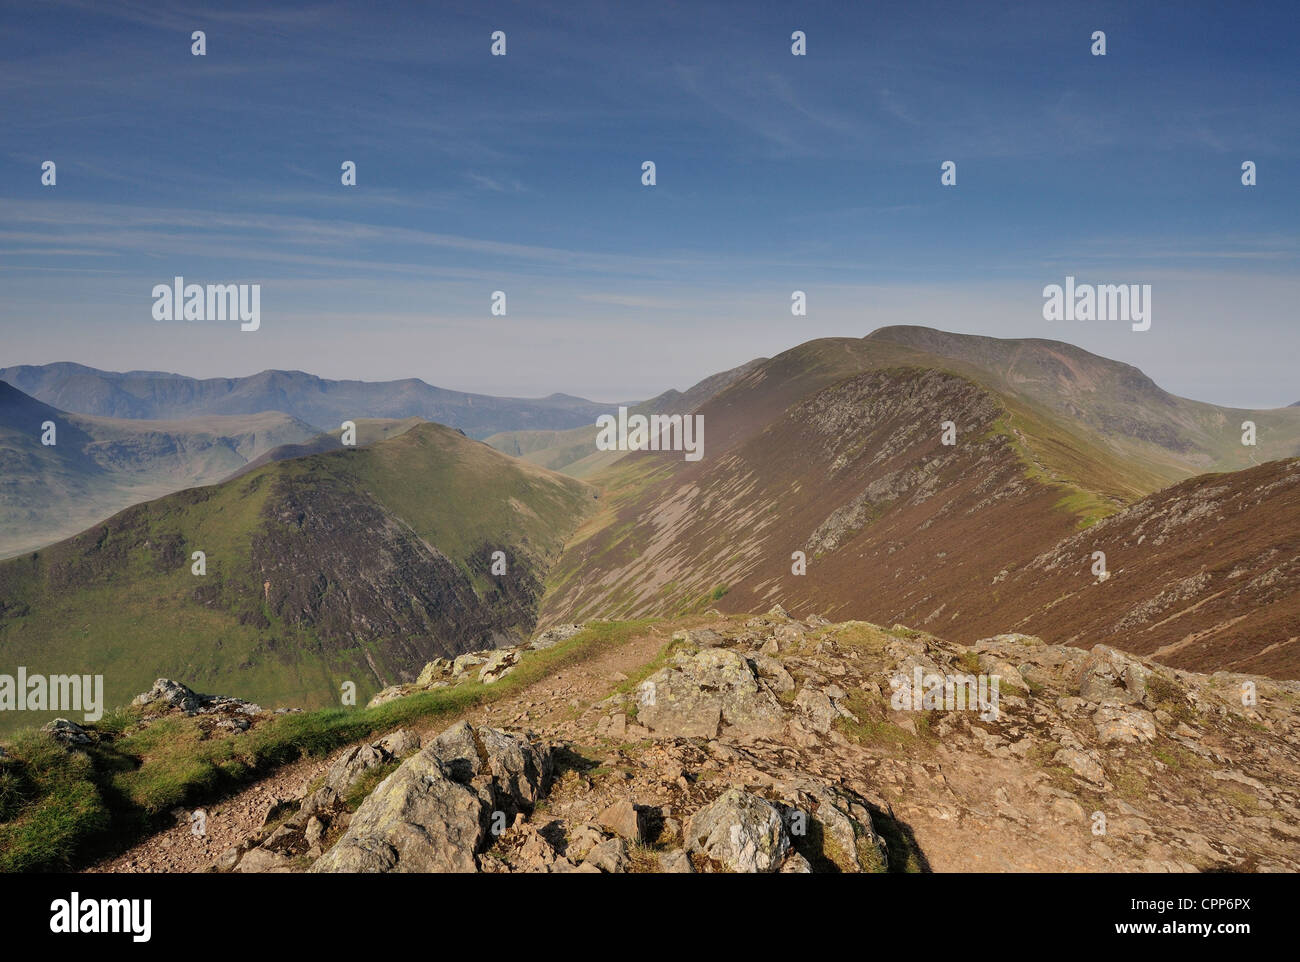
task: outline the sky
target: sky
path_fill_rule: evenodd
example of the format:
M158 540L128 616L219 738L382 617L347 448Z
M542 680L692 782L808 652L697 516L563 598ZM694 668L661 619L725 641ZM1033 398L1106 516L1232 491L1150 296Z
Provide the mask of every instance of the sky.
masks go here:
M90 2L2 3L0 11L0 366L70 360L112 370L157 369L202 377L247 375L273 367L369 381L413 376L456 390L525 397L561 392L607 401L643 398L823 335L858 337L892 323L995 336L1055 338L1136 365L1177 395L1247 408L1300 402L1300 3L1272 3L598 3L187 4ZM261 327L253 333L223 321L155 321L152 288L180 275L192 284L261 284ZM1044 321L1043 288L1069 276L1084 284L1151 284L1152 327L1137 333L1124 321ZM791 315L792 291L807 293L807 316ZM356 163L356 187L341 184L342 162ZM943 162L956 163L956 186L940 184ZM193 30L205 31L206 56L192 55ZM490 54L495 30L506 33L506 56ZM1095 30L1106 32L1106 56L1091 55ZM791 54L793 31L805 32L806 56ZM1256 186L1241 184L1243 161L1256 164ZM43 162L56 162L56 185L41 184ZM496 290L506 292L506 316L490 313ZM641 184L645 160L656 164L656 185Z

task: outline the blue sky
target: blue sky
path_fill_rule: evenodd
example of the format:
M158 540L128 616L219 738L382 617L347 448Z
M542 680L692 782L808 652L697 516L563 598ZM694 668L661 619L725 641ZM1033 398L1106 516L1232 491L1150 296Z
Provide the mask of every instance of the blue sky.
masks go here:
M1300 353L1300 10L1295 3L869 4L556 3L195 5L57 2L3 7L0 32L0 364L74 360L114 369L167 369L198 376L241 375L272 367L367 379L416 376L449 388L523 396L562 391L608 400L643 397L818 336L861 336L884 324L911 323L996 336L1059 338L1138 365L1170 391L1219 403L1268 407L1300 400L1294 360ZM261 283L262 328L152 320L150 289L179 273L195 283ZM1070 273L1083 282L1152 284L1152 330L1136 334L1121 322L1044 322L1041 289ZM808 292L808 317L790 316L790 291ZM507 292L508 316L489 315L491 291ZM491 31L507 32L507 56L489 56ZM957 187L939 185L942 161L957 162ZM358 187L340 185L342 161L357 162ZM1257 163L1258 186L1240 185L1241 161ZM791 56L790 33L806 31L808 56ZM1107 56L1089 55L1092 31L1107 32ZM207 56L191 56L191 31L207 32ZM641 161L657 163L657 186L640 185ZM40 185L42 161L57 162L57 186Z

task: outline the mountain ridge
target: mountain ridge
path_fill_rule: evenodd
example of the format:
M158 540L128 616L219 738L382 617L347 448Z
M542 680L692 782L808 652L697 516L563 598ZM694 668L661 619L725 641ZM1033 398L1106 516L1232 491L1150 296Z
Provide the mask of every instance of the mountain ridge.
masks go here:
M559 393L536 399L498 397L437 387L415 377L390 381L332 380L304 372L269 369L246 377L197 379L184 375L151 371L109 372L73 362L58 362L45 365L23 365L0 368L0 378L36 398L71 413L146 420L217 414L242 415L278 409L322 430L333 430L345 419L418 417L461 428L474 437L522 427L569 428L591 421L608 406Z

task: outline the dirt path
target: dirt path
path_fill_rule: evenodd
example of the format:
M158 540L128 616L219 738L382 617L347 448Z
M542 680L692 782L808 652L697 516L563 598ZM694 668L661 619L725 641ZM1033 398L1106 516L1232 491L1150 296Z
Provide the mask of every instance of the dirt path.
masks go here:
M187 812L178 811L177 824L137 843L124 852L88 868L87 872L199 872L207 868L220 854L260 828L270 807L279 800L299 796L303 787L324 774L336 758L352 746L344 746L322 759L308 759L286 766L238 792L202 808L206 816L206 835L192 834ZM655 657L668 639L662 629L650 628L647 634L589 661L566 668L502 700L453 716L444 716L416 728L422 739L431 738L462 718L474 724L516 728L525 727L552 734L592 704L604 698L628 674Z

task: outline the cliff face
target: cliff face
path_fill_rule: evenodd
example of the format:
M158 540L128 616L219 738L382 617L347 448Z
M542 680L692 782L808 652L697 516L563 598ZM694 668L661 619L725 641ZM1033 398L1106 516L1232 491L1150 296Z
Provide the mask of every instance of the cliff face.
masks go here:
M533 630L541 584L532 559L516 557L501 576L491 576L491 553L504 544L481 542L457 563L367 493L334 483L278 479L262 514L262 522L251 543L249 567L261 584L264 604L272 616L285 624L311 631L325 644L341 650L378 640L385 642L374 653L385 681L403 678L432 658L518 642Z

